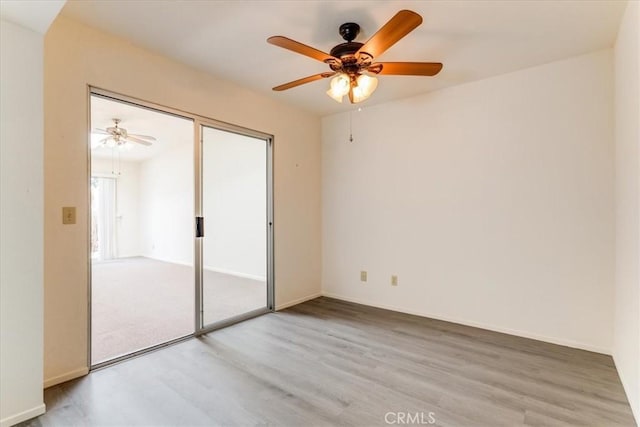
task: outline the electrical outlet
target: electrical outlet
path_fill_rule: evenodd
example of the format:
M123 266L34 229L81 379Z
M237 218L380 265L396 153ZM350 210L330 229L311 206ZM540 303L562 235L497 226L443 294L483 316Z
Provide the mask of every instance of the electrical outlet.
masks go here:
M65 224L75 224L76 222L76 208L74 207L63 207L62 210L62 223Z
M362 282L366 282L367 280L367 272L365 271L361 271L360 274L360 279Z
M398 286L398 276L394 275L392 275L391 278L391 285L394 286Z

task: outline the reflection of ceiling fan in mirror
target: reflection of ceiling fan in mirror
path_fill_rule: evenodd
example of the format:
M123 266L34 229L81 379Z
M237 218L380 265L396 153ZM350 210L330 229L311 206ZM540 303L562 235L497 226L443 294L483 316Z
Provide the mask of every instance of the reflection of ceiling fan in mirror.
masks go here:
M91 133L102 135L109 135L99 141L97 147L120 148L130 148L133 146L128 143L135 143L147 146L153 145L151 141L155 141L157 139L149 135L129 134L125 128L118 127L121 119L113 118L114 126L108 127L105 129L94 129Z

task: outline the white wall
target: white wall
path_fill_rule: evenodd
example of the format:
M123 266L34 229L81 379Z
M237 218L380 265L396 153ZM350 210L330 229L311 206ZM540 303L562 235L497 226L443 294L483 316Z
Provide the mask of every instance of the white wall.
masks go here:
M261 280L266 279L266 147L264 141L214 129L205 128L203 139L203 205L205 220L204 267L208 269ZM140 209L139 230L142 253L147 257L174 263L193 265L194 257L194 209L193 134L187 134L183 143L171 150L140 163Z
M349 144L349 115L345 113L323 118L323 210L323 293L354 301L608 353L612 346L614 238L613 189L612 51L605 50L369 108L353 114L354 142ZM365 285L359 281L359 270L368 270L370 279ZM399 275L399 287L390 286L390 275Z
M264 280L266 276L266 148L264 141L227 132L207 128L204 135L203 186L207 236L204 253L204 266L209 269ZM143 256L169 262L193 265L194 255L194 211L193 130L188 131L181 142L168 151L162 151L150 159L142 161L120 161L117 183L117 257ZM113 160L94 156L92 160L92 174L111 176L114 168ZM166 120L183 120L167 116Z
M86 373L87 365L87 166L87 84L275 135L275 267L276 305L281 306L320 294L320 120L315 116L278 102L136 46L125 40L88 27L68 18L58 17L45 37L45 352L45 378L48 386ZM59 222L60 207L69 205L77 207L78 224L72 228L64 228Z
M266 148L264 141L208 128L204 132L203 187L207 237L204 250L204 267L214 270L264 280L266 276ZM150 159L136 162L122 161L117 181L118 257L141 255L168 262L193 265L194 257L194 210L193 131L189 130L181 142L168 151L163 151ZM92 173L110 175L113 168L111 159L93 157L92 162ZM167 120L183 120L167 116Z
M139 210L139 199L140 195L139 186L139 176L140 162L120 161L119 168L120 173L117 177L116 192L117 206L116 215L117 245L116 243L117 258L141 256ZM100 176L112 176L113 166L113 162L109 159L92 157L92 174Z
M613 356L624 387L637 421L640 422L640 163L640 82L640 41L640 8L637 1L630 1L622 21L614 51L615 65L615 168L616 246L615 293L615 312Z
M43 65L43 35L2 19L0 26L0 204L1 210L0 222L0 427L8 426L41 414L45 409L42 390L43 374L42 362L43 354L43 142L43 104L42 87ZM57 221L61 220L62 213L58 212Z
M205 232L203 260L205 268L260 280L266 280L266 235L267 231L266 200L266 141L213 129L205 128L203 135L203 211L205 219Z
M144 256L170 262L194 265L194 175L193 132L185 136L185 142L140 164L140 237Z

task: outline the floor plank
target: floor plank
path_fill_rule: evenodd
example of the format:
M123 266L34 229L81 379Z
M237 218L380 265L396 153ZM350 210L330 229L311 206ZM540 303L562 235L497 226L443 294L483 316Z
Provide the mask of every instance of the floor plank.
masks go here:
M45 390L46 415L22 424L26 426L119 426L237 425L320 426L328 425L383 426L401 420L424 423L435 420L435 425L450 426L582 425L605 426L635 426L634 420L611 357L599 354L441 321L398 313L327 298L320 298L279 312L268 314L92 373L86 377Z

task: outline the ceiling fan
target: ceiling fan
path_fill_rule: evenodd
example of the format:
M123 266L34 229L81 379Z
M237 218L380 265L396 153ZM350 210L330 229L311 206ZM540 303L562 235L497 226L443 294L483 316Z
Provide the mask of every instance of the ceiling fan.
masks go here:
M147 146L153 145L151 141L156 141L156 138L147 135L131 134L124 128L119 127L120 119L113 118L114 126L108 127L105 129L94 129L92 133L103 135L109 135L98 142L98 146L105 146L110 148L131 146L126 143L131 142Z
M343 97L347 94L351 103L357 103L363 101L369 97L377 87L377 78L371 75L396 75L435 76L442 68L442 63L418 62L373 62L379 56L422 23L422 17L413 11L402 10L394 16L364 44L353 41L357 36L360 30L360 25L351 22L343 24L339 27L339 32L345 41L331 49L329 54L283 36L274 36L267 39L268 43L284 48L320 61L329 65L331 71L321 73L306 77L274 87L273 91L281 91L318 80L335 76L331 81L327 94L338 102L342 102Z

